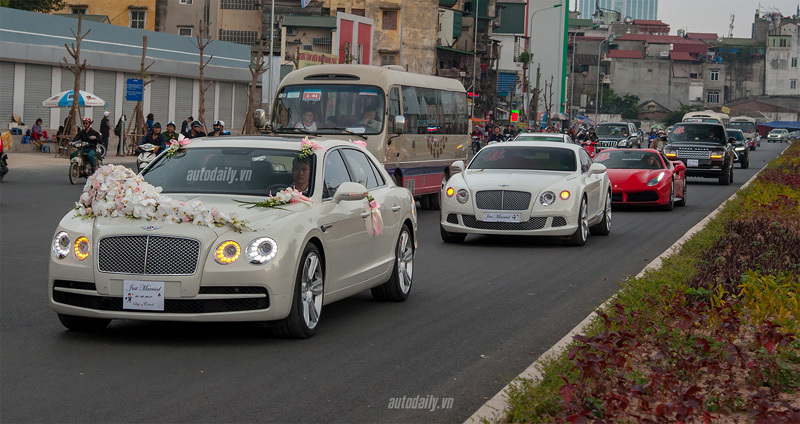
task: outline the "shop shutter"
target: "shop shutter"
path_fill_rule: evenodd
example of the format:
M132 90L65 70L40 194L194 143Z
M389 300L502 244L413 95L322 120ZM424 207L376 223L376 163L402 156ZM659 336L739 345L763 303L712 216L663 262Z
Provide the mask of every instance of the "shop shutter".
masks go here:
M33 126L38 118L42 119L44 128L50 127L50 108L42 106L42 102L51 97L52 73L52 66L46 65L25 64L25 80L24 109L22 119L27 126Z
M212 82L205 94L205 116L208 123L207 125L211 127L214 121L215 103L215 90L216 84L219 84L219 82ZM220 114L219 119L225 121L226 125L229 125L229 119L226 120L224 116ZM205 83L208 84L208 81Z
M235 122L230 122L232 106L232 96L233 84L229 82L219 82L220 86L219 113L220 118L224 121L226 121L226 128L233 133L231 129L235 127Z
M234 126L228 128L232 133L240 134L243 127L245 118L247 111L248 97L246 87L246 85L242 83L233 83L236 91L234 110Z
M10 123L12 119L13 109L14 81L15 67L14 62L0 62L0 87L4 87L0 92L0 125L2 125L1 129L7 129L7 123Z
M110 126L112 127L116 124L115 119L115 109L116 105L114 104L116 97L116 72L95 70L95 80L93 94L103 99L109 105L106 107L93 107L93 120L97 123L95 127L99 132L99 122L102 120L104 111L109 111L109 116Z
M193 96L193 80L184 78L177 78L176 83L176 94L175 119L178 131L180 131L182 125L180 121L185 121L189 116L193 116L193 106L192 102Z
M161 76L153 81L149 86L150 88L150 102L149 109L144 112L146 117L148 113L154 114L154 121L162 123L162 131L166 129L166 123L170 120L168 119L169 111L169 76ZM179 125L177 130L180 130Z

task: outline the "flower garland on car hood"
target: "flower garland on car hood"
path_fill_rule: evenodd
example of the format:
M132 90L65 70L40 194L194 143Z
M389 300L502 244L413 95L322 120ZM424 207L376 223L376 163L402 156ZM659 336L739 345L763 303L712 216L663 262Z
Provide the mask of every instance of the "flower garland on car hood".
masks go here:
M249 202L234 200L240 203L247 204L249 208L260 207L271 208L293 203L302 203L310 207L313 202L313 200L301 193L303 192L291 187L285 189L278 192L274 195L270 194L264 201L258 202Z
M245 222L231 217L214 207L208 208L199 201L185 202L174 200L160 193L162 189L146 182L141 175L136 174L125 166L109 164L101 167L88 178L79 201L75 203L76 217L126 217L131 219L160 220L176 223L191 223L199 226L218 227L227 225L239 232L245 229L249 230Z

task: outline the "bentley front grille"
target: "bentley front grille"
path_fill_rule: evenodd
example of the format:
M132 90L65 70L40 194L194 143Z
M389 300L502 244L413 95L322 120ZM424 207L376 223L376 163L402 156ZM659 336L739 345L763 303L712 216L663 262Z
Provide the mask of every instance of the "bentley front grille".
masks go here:
M114 236L102 238L99 242L98 251L98 267L100 272L149 275L190 275L195 273L198 263L201 243L197 240L185 238L160 236Z
M487 210L528 210L531 198L531 193L521 191L499 190L489 190L487 191L478 191L476 194L476 204L478 209Z

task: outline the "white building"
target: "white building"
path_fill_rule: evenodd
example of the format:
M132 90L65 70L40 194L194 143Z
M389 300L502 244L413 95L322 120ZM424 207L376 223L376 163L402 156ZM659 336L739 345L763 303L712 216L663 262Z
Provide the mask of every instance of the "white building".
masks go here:
M765 75L765 95L787 95L800 96L800 49L800 25L796 21L785 23L770 31L768 36L765 60L766 64Z

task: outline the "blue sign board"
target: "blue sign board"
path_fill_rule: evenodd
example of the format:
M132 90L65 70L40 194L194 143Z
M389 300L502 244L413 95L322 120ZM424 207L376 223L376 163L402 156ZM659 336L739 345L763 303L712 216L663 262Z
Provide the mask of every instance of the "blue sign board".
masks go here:
M126 101L134 101L136 102L143 101L143 89L144 85L142 79L127 79Z

